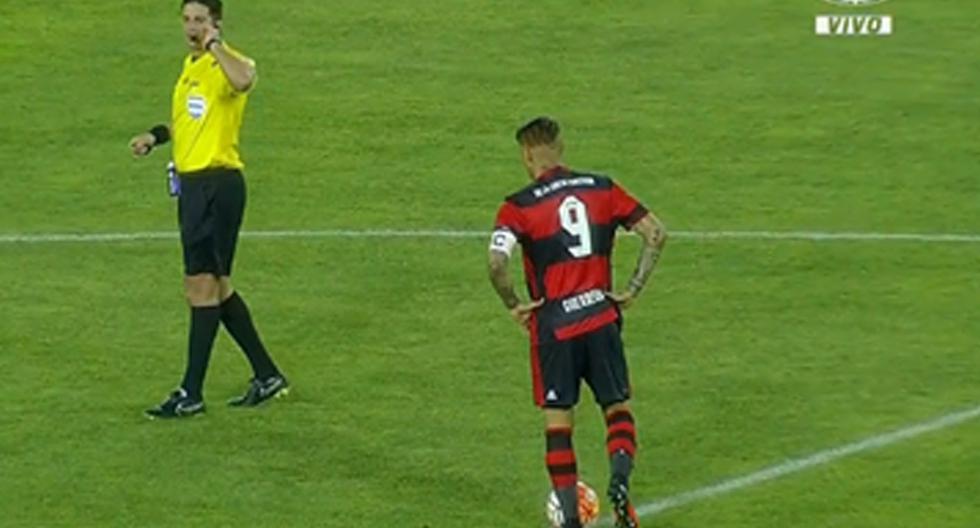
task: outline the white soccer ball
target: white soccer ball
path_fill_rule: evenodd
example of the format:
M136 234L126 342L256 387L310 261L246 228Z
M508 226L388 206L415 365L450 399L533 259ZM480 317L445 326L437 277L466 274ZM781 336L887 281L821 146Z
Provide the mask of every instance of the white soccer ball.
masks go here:
M587 528L594 525L599 517L600 504L598 496L594 490L584 482L580 481L577 484L579 516L582 526ZM545 509L546 517L553 528L562 528L565 521L559 498L553 489L549 495L546 502Z

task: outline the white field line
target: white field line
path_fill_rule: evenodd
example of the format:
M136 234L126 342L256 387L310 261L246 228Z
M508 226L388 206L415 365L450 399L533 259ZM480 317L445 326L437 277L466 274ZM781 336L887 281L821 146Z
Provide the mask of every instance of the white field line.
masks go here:
M690 491L652 501L635 507L640 517L651 517L668 510L724 495L746 488L755 486L811 468L830 464L844 458L887 447L929 433L953 427L980 417L980 405L969 409L952 413L924 422L907 426L891 432L875 436L853 443L821 451L802 458L790 459L755 472ZM611 525L610 519L604 519L603 526Z
M670 231L671 236L676 238L702 240L729 240L733 239L756 240L895 242L948 243L980 244L980 234L920 233L834 232L810 231L685 231ZM245 238L291 239L344 238L489 238L489 231L442 229L326 229L322 230L271 230L243 231L241 236ZM129 242L178 239L177 231L138 231L133 232L75 233L14 233L0 234L0 244L97 243Z
M819 452L804 458L792 459L756 472L691 491L656 500L639 506L636 510L641 517L652 516L664 511L768 482L809 468L828 464L849 456L875 450L931 432L949 428L980 417L980 406L971 409L946 415L939 418L853 443ZM726 239L817 241L893 241L947 243L980 243L980 234L952 234L793 231L671 231L672 237L703 240ZM241 237L278 239L301 238L469 238L487 237L489 232L470 230L434 229L420 230L373 229L330 229L312 230L244 231ZM179 233L167 231L148 232L0 234L0 243L102 243L176 239Z

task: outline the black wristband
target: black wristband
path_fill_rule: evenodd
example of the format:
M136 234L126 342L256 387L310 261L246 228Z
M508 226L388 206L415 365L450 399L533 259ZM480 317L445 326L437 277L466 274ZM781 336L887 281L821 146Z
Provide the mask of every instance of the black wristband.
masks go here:
M211 46L215 44L219 44L221 43L221 39L217 37L213 37L206 42L204 46L205 50L210 52L211 50Z
M162 145L168 142L171 138L170 130L168 126L161 124L153 127L148 131L154 138L154 146Z

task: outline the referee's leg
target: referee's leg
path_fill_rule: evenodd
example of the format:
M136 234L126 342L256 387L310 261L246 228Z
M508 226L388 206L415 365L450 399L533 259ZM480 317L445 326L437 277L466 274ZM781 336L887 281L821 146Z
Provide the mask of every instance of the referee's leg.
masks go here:
M221 310L219 306L219 278L212 272L186 274L184 280L185 295L191 311L191 317L188 347L188 360L182 387L193 398L203 401L203 385L215 337L220 324Z
M231 276L239 233L243 217L246 199L245 179L239 171L231 171L221 176L219 191L215 199L216 217L216 237L218 241L218 254L221 265L221 275L218 281L218 297L220 301L221 321L246 356L253 370L253 378L245 394L229 401L232 406L254 406L272 397L285 394L288 390L288 383L271 358L256 328L247 305L241 295L235 291L231 281Z
M204 412L203 391L203 383L210 357L214 339L220 322L220 309L218 305L218 281L215 275L208 273L185 275L184 281L186 298L190 307L191 317L188 342L188 357L184 377L179 387L159 406L146 410L146 414L152 418L176 418L192 416Z
M191 316L188 340L188 357L184 377L179 388L171 394L169 398L157 407L146 411L149 416L156 418L174 418L194 415L204 411L203 394L203 384L213 344L220 322L221 311L220 306L219 269L214 234L214 217L211 205L215 189L213 183L206 175L184 180L178 202L178 213L184 262L184 288Z
M186 298L191 310L187 366L182 387L193 398L203 400L203 385L215 337L220 324L220 284L218 279L222 268L218 233L220 226L215 204L220 188L215 175L209 174L186 179L182 187L178 203L185 268L184 288Z

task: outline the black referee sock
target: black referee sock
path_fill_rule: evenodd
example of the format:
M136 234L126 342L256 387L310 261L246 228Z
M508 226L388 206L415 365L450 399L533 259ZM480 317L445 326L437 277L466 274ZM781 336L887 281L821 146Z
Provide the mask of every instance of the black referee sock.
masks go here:
M247 357L253 369L256 378L263 380L280 373L277 369L258 335L247 306L239 294L235 292L221 304L221 321Z
M213 343L220 323L221 309L216 306L213 307L192 307L188 349L188 361L182 386L192 398L201 399L204 379L211 354Z

